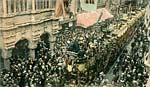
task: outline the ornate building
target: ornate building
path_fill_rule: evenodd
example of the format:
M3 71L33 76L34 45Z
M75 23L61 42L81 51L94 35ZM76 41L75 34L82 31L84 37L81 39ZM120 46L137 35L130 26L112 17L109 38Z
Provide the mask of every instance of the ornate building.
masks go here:
M55 31L55 29L59 29L59 24L58 19L54 18L53 16L55 8L55 0L0 0L0 47L2 56L4 59L1 58L1 61L4 62L4 65L6 68L8 64L9 66L8 58L11 57L12 48L14 48L16 43L20 41L22 41L26 39L28 41L31 54L32 57L34 57L33 52L40 37L44 32L46 32L48 33L50 38L49 39L50 42L53 42L53 34ZM52 47L51 45L50 47ZM3 67L3 64L2 65Z

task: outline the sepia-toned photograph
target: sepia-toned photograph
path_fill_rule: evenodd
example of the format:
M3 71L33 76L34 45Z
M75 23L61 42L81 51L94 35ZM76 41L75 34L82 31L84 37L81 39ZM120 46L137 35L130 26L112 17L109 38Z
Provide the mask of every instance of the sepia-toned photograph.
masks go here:
M0 0L0 87L150 87L150 0Z

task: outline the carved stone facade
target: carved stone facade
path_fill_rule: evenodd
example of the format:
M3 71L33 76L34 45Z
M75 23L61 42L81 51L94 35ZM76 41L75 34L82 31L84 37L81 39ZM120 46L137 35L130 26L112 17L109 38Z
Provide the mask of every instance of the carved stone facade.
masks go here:
M54 3L55 0L8 0L0 0L0 48L2 51L2 56L4 60L4 65L6 69L9 65L8 62L9 64L8 58L11 57L11 52L15 45L19 40L26 39L29 41L29 47L31 51L31 56L35 56L33 54L33 50L36 46L38 41L39 41L41 35L45 32L49 33L50 37L50 42L52 42L55 40L53 39L54 35L55 29L59 29L59 21L53 17L55 4ZM38 3L43 3L41 4ZM52 47L51 45L50 47Z

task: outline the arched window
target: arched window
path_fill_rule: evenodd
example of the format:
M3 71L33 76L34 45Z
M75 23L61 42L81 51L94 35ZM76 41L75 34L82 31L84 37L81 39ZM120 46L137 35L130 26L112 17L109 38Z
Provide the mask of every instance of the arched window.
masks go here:
M49 33L45 32L40 36L41 41L45 41L43 42L46 43L46 47L49 48L50 48L49 37L50 36Z
M20 40L15 44L15 48L13 48L12 53L12 58L14 58L17 59L15 58L25 59L29 57L29 50L28 45L29 47L29 41L26 39L22 39L24 40Z
M50 46L49 35L50 37L49 33L45 32L40 36L40 40L37 44L37 47L35 49L35 58L38 59L43 57L44 56L50 57Z

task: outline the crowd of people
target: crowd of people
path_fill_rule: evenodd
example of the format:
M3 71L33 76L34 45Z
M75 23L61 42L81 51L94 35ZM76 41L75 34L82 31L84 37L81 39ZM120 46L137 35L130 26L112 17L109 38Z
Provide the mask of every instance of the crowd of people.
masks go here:
M82 29L78 27L78 28L70 30L71 29L62 30L62 31L57 37L59 38L56 41L55 48L55 52L60 52L57 54L67 54L68 50L70 53L70 51L74 53L81 61L87 59L99 60L99 59L102 60L97 63L101 66L101 69L106 68L108 62L111 62L107 59L109 59L109 57L114 57L115 54L110 53L113 51L116 51L117 47L115 43L116 40L114 38L116 37L112 35L112 33L108 32L110 31L106 29L106 26L104 26L102 30L99 25L95 25L94 27L91 27L87 29ZM101 31L106 30L103 32ZM104 61L106 60L107 60L108 61Z
M67 67L68 65L72 65L73 67L71 71L71 72L75 72L76 74L73 78L74 78L76 83L80 83L77 78L76 78L79 70L75 67L77 62L79 63L83 63L83 61L87 60L91 60L87 62L89 62L93 60L98 62L92 62L85 66L88 67L87 75L92 74L94 75L87 77L85 82L89 81L91 84L96 76L100 76L102 75L98 75L107 67L107 65L110 61L111 60L104 61L107 59L114 56L111 56L112 52L109 52L113 46L112 45L113 43L109 40L113 39L110 37L112 36L110 32L102 32L102 31L99 25L92 27L89 29L84 29L78 28L70 30L68 29L62 30L57 36L56 42L54 46L54 54L51 54L50 43L46 40L42 40L47 37L42 36L40 41L38 42L37 47L35 50L35 58L31 58L29 55L29 51L26 52L26 48L28 50L28 45L29 44L25 43L27 45L20 45L25 49L22 53L19 49L17 53L17 45L16 47L12 53L12 58L10 58L10 71L4 70L1 74L2 81L2 85L10 87L12 86L15 87L19 86L22 87L29 86L48 85L46 84L52 85L56 84L63 85L69 81L72 77L71 73L67 71ZM85 73L80 73L78 74L86 77L88 76L83 75ZM74 59L79 59L79 61L74 61ZM76 57L72 59L71 57ZM72 54L74 55L76 56L72 56ZM24 54L24 56L21 55ZM82 78L79 79L82 80ZM67 76L70 75L69 77Z
M149 76L148 72L146 70L146 66L144 64L144 59L143 59L146 53L148 53L150 44L150 41L148 39L148 34L147 30L148 31L145 25L143 24L144 25L140 25L140 27L137 31L137 33L134 38L132 42L130 47L126 47L120 57L117 61L116 65L114 67L113 72L114 76L113 83L117 84L120 83L124 87L146 87L146 86ZM130 48L131 46L131 50Z
M78 84L84 84L92 86L97 85L105 84L106 77L105 76L106 74L115 62L117 59L117 62L114 68L113 75L114 73L114 83L121 83L124 87L129 85L130 86L135 85L135 84L141 87L144 87L148 77L143 61L144 54L148 51L149 44L147 30L144 24L140 25L140 29L137 29L137 32L131 45L131 50L123 49L126 40L128 37L124 38L123 40L119 41L117 35L115 35L107 28L109 25L108 21L103 23L105 24L98 23L86 29L78 27L74 29L67 27L66 29L62 29L56 36L56 41L54 45L53 54L51 52L49 40L44 38L46 38L49 36L42 36L40 41L39 41L35 50L35 58L31 58L28 53L28 44L22 45L27 49L19 54L16 53L16 47L12 54L16 54L10 58L10 71L5 70L1 73L2 85L8 87L26 87L49 86L47 87L55 86L59 86L59 87L67 85L71 83ZM85 64L81 71L77 65L81 64ZM121 54L120 58L118 59L119 54ZM73 68L67 68L71 66ZM123 53L119 53L122 51L123 50ZM127 34L131 32L125 33ZM24 56L20 55L24 54ZM128 35L123 35L126 36Z
M0 76L1 76L2 86L9 87L33 87L42 86L49 85L47 86L59 84L60 85L64 85L64 81L66 81L63 79L65 75L64 74L66 73L63 73L65 69L64 68L63 66L59 66L58 63L61 61L56 60L55 57L51 56L51 52L49 46L49 44L43 40L39 41L36 49L34 50L36 51L35 54L36 55L35 58L31 58L29 55L26 55L26 58L19 58L19 53L18 56L13 61L12 57L10 63L10 71L4 69Z

